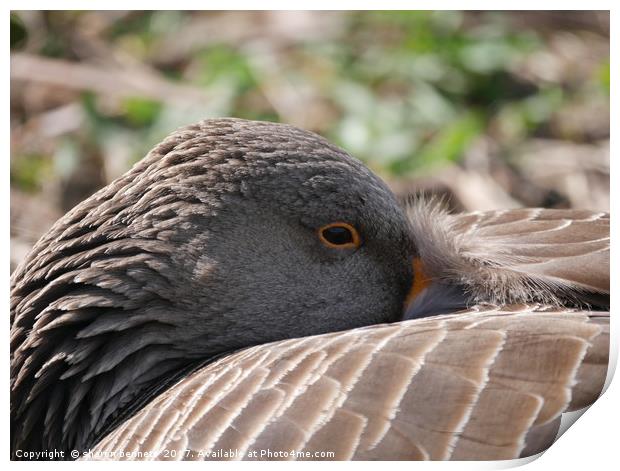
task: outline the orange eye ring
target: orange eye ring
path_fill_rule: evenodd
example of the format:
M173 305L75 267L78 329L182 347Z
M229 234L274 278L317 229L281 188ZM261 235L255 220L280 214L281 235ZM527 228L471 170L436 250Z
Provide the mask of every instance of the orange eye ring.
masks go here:
M361 238L357 230L350 224L342 222L334 222L318 228L318 235L321 242L327 247L337 249L347 249L358 248L361 244Z

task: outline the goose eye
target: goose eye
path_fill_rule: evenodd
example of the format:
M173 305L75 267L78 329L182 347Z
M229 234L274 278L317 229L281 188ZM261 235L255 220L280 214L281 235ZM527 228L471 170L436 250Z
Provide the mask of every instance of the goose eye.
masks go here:
M328 247L341 249L356 248L361 245L361 239L356 229L352 226L346 223L340 222L324 225L318 231L319 237L322 243Z

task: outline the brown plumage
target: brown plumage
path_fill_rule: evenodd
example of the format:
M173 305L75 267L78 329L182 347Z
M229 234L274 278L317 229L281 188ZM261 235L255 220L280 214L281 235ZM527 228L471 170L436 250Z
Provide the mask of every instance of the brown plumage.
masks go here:
M333 451L337 459L500 459L535 453L552 443L562 412L590 405L602 390L608 355L609 261L609 215L585 211L529 209L461 215L447 215L440 206L421 200L402 209L384 183L357 161L317 135L284 125L224 119L204 121L175 132L126 174L67 213L39 242L11 278L11 445L14 458L19 451L114 451L116 455L87 455L96 458L121 458L120 452L148 452L126 458L205 459L215 449ZM359 232L361 243L342 249L320 243L320 228L342 221Z
M562 412L582 408L595 400L603 386L607 368L606 356L600 354L608 347L608 314L551 310L537 306L515 305L503 308L477 307L466 312L286 341L254 347L211 364L185 378L99 443L88 457L96 459L119 459L122 453L135 460L144 453L144 459L223 459L222 452L239 450L235 459L264 458L259 451L303 453L298 458L316 459L315 452L334 452L330 459L430 459L434 460L509 459L542 451L553 442Z

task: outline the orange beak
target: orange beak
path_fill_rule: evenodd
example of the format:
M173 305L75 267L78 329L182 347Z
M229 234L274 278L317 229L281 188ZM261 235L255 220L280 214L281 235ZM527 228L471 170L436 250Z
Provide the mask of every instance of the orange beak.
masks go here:
M405 300L403 308L403 320L425 317L456 312L466 309L470 301L469 295L465 287L457 283L452 283L430 276L423 262L420 258L414 258L412 263L413 269L413 281Z
M418 257L414 258L412 263L413 269L413 282L411 287L406 297L404 305L405 310L410 306L414 299L425 289L430 285L431 281L425 274L424 270L424 266L422 260Z

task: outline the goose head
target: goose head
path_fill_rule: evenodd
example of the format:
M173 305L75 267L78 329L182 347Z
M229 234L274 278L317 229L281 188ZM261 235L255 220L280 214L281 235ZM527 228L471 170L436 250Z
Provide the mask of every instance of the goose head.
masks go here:
M361 163L317 135L290 126L233 119L206 120L172 134L127 173L70 211L40 240L12 277L11 306L11 395L12 449L85 449L188 366L250 345L400 320L405 302L420 288L415 282L416 245L407 217L386 185Z

